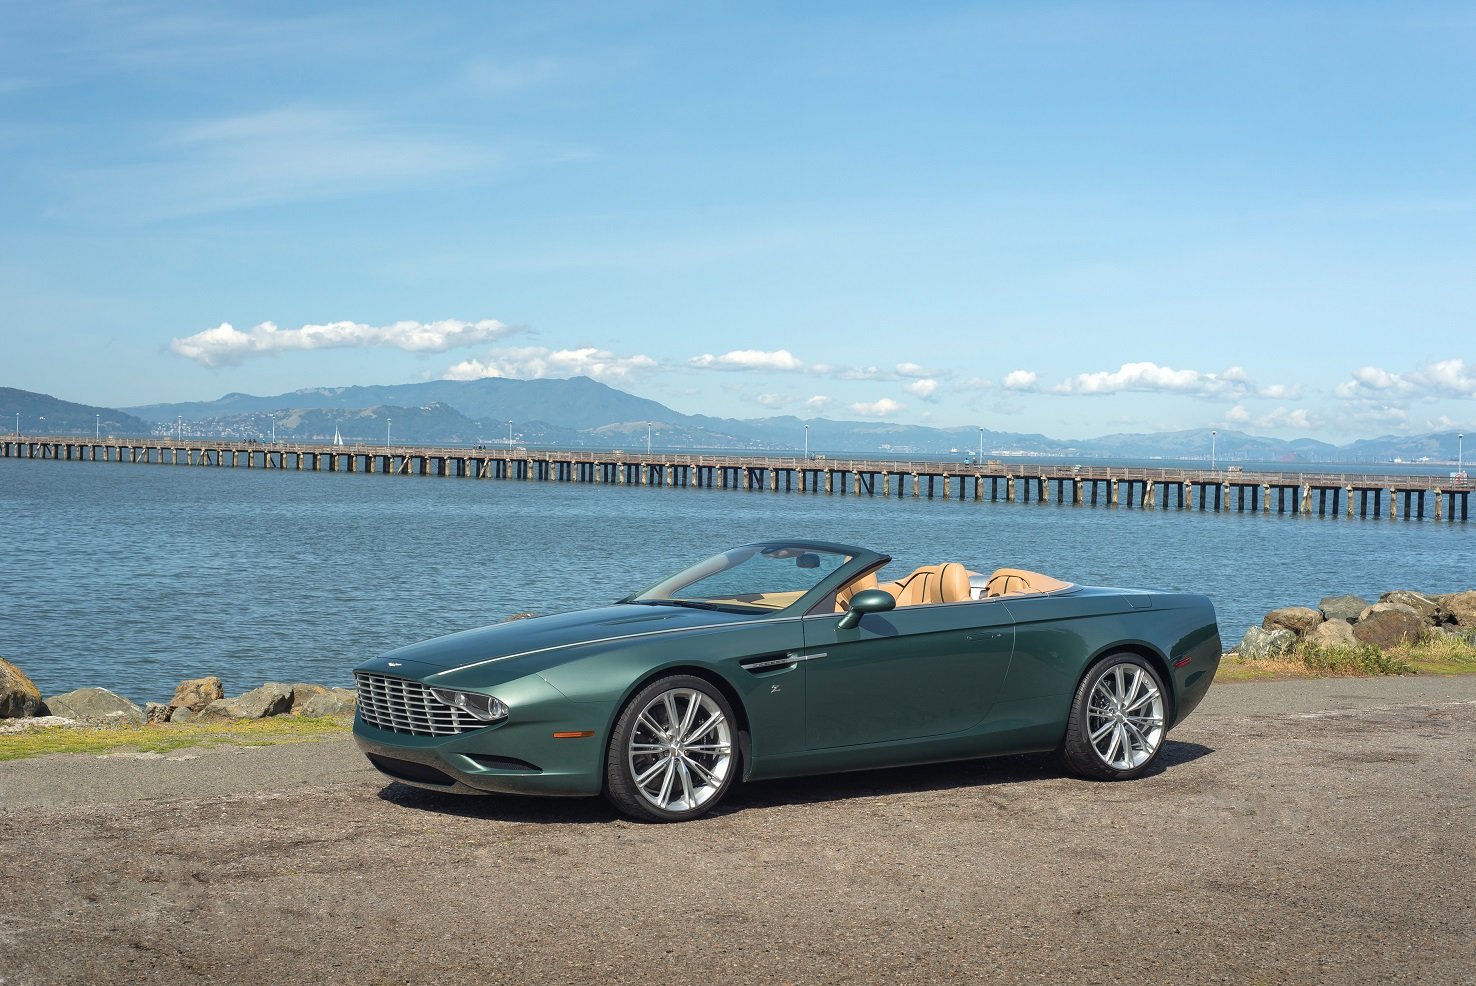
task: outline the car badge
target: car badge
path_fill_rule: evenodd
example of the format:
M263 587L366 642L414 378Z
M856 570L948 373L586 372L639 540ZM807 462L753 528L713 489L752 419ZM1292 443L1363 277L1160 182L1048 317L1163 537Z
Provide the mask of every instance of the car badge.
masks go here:
M403 663L399 662L395 662L391 661L392 662L387 662L387 666L392 668L397 667L401 667Z

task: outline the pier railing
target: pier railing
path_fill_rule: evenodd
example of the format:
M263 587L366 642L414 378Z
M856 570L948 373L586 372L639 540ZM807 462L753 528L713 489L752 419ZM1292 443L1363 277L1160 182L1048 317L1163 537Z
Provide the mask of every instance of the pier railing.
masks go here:
M0 457L339 472L389 475L765 491L838 496L870 496L1118 506L1143 508L1252 512L1468 520L1472 482L1464 473L1445 475L1256 471L1234 466L1214 469L957 461L876 459L857 457L659 453L619 450L353 444L339 445L158 436L96 438L14 435L0 437Z

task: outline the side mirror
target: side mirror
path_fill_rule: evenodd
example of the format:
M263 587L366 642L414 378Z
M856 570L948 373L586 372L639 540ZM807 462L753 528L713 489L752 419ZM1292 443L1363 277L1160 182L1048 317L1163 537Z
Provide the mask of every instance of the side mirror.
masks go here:
M891 594L881 589L868 589L857 593L851 599L848 610L841 618L837 625L838 629L847 630L857 628L863 615L870 613L878 613L894 610L897 601Z

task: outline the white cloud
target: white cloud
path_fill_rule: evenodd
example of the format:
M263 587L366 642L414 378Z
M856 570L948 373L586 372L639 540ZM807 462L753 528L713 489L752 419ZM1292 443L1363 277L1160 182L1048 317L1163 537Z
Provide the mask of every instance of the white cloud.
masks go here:
M769 393L758 394L754 399L756 403L766 408L773 409L778 409L790 405L794 399L785 395Z
M859 402L850 404L849 409L854 413L865 417L882 418L905 409L905 405L899 403L889 398L884 397L872 402Z
M1249 410L1242 405L1237 404L1226 412L1224 420L1227 424L1236 425L1243 425L1248 424L1253 420L1253 416Z
M656 368L658 362L646 355L621 356L592 347L556 350L539 347L523 347L491 351L485 358L465 360L448 368L443 378L454 380L471 380L489 377L506 377L524 379L552 377L586 376L599 380L627 380L639 372Z
M427 323L406 320L382 327L345 321L322 324L310 324L294 329L281 329L272 322L263 322L244 332L226 323L183 338L174 338L168 343L171 351L206 366L235 365L247 358L268 355L283 351L346 348L392 347L412 352L442 352L454 348L488 342L518 331L502 322L488 319L475 322L444 320Z
M1427 363L1407 373L1398 373L1372 366L1363 366L1352 371L1351 379L1335 387L1335 395L1347 401L1387 401L1402 396L1416 395L1429 399L1441 397L1463 399L1476 398L1476 368L1468 369L1463 360L1458 358Z
M919 364L911 362L902 362L895 365L896 373L900 376L918 378L933 376L933 373Z
M1187 393L1208 396L1244 393L1247 389L1244 371L1234 366L1224 374L1203 373L1193 370L1179 370L1145 361L1124 364L1114 371L1101 371L1078 374L1054 388L1057 393L1087 395L1115 394L1126 391Z
M925 378L912 381L904 385L903 389L909 393L924 400L932 399L939 386L938 380Z
M1007 390L1025 391L1032 390L1036 387L1039 377L1034 371L1014 370L1007 374L1002 381L1002 386Z
M688 361L690 365L698 368L743 371L759 370L776 371L797 371L805 369L805 364L785 349L773 351L751 350L736 350L720 355L704 354L693 358Z
M814 411L822 411L833 401L830 397L823 395L815 395L806 400L804 404L807 409Z

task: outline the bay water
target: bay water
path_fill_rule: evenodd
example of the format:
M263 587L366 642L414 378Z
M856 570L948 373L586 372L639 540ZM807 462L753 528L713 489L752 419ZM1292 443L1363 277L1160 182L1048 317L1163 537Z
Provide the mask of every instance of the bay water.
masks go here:
M23 668L47 696L93 684L140 701L166 701L181 679L215 673L233 695L269 680L349 685L354 664L404 643L529 612L541 615L607 603L728 546L775 537L808 537L868 546L892 555L892 576L930 562L959 561L978 571L1017 566L1074 582L1205 592L1215 603L1227 649L1272 607L1316 604L1322 596L1352 592L1369 598L1398 587L1438 593L1476 588L1476 524L959 500L810 495L697 489L34 460L0 459L0 655Z

